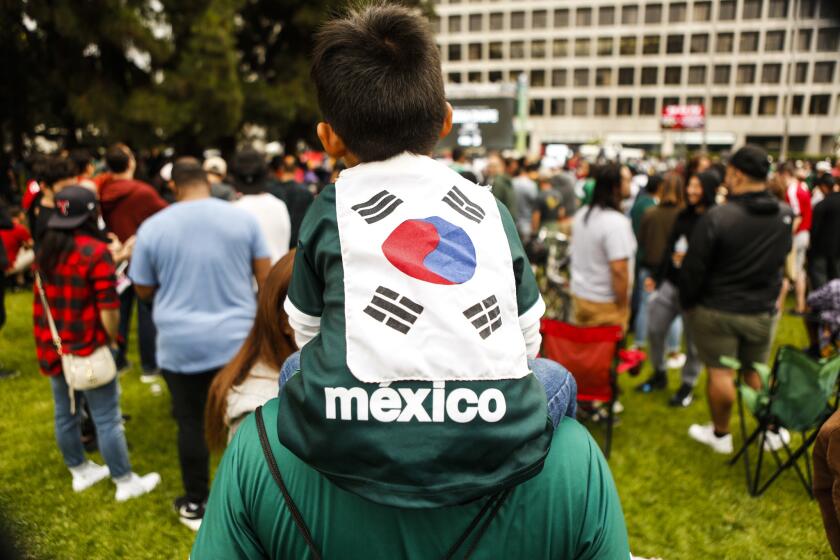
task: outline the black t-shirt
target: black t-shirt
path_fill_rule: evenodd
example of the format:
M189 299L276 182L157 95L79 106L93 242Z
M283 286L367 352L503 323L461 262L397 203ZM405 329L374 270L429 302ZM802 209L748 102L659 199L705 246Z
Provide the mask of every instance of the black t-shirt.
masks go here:
M538 195L537 202L537 208L540 214L540 221L541 225L557 222L559 210L563 202L563 198L559 191L552 189L547 190L541 190Z
M297 246L299 230L305 214L314 197L305 186L295 181L270 181L267 186L266 191L274 195L285 203L289 213L291 225L290 249Z

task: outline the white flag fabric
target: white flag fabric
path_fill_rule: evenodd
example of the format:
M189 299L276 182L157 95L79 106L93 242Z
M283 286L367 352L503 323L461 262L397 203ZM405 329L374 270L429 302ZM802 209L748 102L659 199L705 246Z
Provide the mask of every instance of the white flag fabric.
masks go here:
M488 188L475 185L441 163L424 156L404 154L386 161L364 164L342 171L336 183L336 207L344 277L347 365L354 377L363 382L484 380L519 379L528 374L525 343L519 324L511 252L495 199Z

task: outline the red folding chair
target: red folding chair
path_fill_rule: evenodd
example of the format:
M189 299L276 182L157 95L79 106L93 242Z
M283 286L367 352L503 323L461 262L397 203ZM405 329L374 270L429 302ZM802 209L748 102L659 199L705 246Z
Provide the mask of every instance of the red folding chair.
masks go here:
M580 327L549 319L543 319L541 323L542 341L542 356L558 362L569 370L575 379L578 391L577 398L578 402L592 404L596 402L607 403L608 409L604 455L609 458L615 417L614 406L618 395L617 374L638 369L645 356L643 352L622 350L623 342L623 333L621 326Z

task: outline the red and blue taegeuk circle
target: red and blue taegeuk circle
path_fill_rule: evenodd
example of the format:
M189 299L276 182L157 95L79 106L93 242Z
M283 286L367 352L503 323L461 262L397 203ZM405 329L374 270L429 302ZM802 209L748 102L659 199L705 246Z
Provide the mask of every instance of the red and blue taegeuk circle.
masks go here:
M382 245L382 251L389 262L402 272L415 279L441 285L450 285L461 284L473 278L476 267L476 253L474 243L463 229L437 216L427 218L406 220L396 227Z

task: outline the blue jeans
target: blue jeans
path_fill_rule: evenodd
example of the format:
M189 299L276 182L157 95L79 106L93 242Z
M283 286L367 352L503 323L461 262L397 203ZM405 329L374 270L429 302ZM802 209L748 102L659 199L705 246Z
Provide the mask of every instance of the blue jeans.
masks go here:
M565 367L554 361L544 358L528 359L528 365L543 386L546 393L548 405L548 413L555 428L565 416L575 418L577 404L576 401L577 389L575 380ZM300 351L294 353L286 360L281 368L279 383L280 389L300 368Z
M652 293L647 292L644 288L644 283L647 278L651 277L651 270L640 266L638 273L638 284L639 292L638 307L635 318L634 327L634 344L638 347L642 347L647 343L649 312L649 303ZM677 316L671 323L668 331L666 343L668 352L679 352L681 340L683 332L683 325L681 317Z
M119 367L126 363L132 315L135 300L137 300L138 334L138 346L142 373L152 373L158 370L156 359L156 340L157 332L152 317L152 305L137 298L133 287L131 286L120 295L119 352L115 359Z
M83 395L89 406L93 422L96 428L99 449L110 471L111 477L115 479L130 474L131 468L123 426L119 398L120 391L117 379L101 387L81 392L76 392L77 405L75 414L71 414L71 406L67 383L62 375L50 377L55 407L55 433L57 442L65 463L69 467L79 466L85 462L84 448L81 442L81 432L79 406L79 395Z

